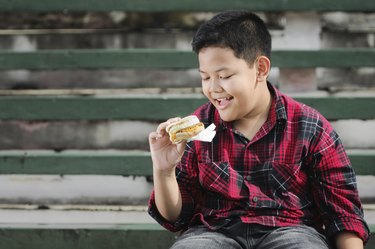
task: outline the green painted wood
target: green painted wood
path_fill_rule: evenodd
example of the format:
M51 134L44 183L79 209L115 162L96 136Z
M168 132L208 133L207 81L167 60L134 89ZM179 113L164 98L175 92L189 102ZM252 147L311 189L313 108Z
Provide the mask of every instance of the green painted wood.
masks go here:
M157 223L153 222L154 223L124 223L116 224L118 223L113 224L107 223L109 224L101 223L39 223L27 222L25 223L0 223L0 229L8 229L12 230L23 229L31 229L29 230L38 229L62 229L66 230L71 229L99 230L112 230L131 231L129 230L138 231L167 231Z
M121 119L134 120L160 121L176 116L184 116L189 114L198 107L207 102L206 98L200 95L129 95L124 97L65 96L67 97L55 96L2 96L0 99L0 119L5 120L117 120ZM375 97L301 97L296 99L319 110L326 118L331 120L342 119L371 119L375 118Z
M375 249L375 224L369 224L369 228L371 233L370 238L370 239L365 247L365 249Z
M66 50L42 50L31 52L0 51L0 69L43 69L47 70L56 69L76 69L83 68L87 69L110 68L122 68L145 69L151 68L160 69L175 69L196 67L196 57L192 52L184 51L178 51L170 49L123 49L119 50L97 49L70 49Z
M111 49L68 49L64 50L15 51L0 50L0 70L20 69L41 70L70 69L111 69L120 68L143 69L178 69L197 68L198 66L196 55L190 51L186 51L170 49L119 49L115 50ZM371 48L346 48L344 49L308 50L279 50L273 51L271 60L274 67L285 68L304 68L325 67L329 68L344 67L370 67L375 66L375 49Z
M152 166L149 152L135 151L70 151L58 153L51 151L0 151L0 174L42 174L77 175L81 174L92 175L112 175L135 176L152 176ZM375 175L375 150L349 150L348 154L355 170L357 175Z
M348 152L350 159L351 162L354 168L357 175L375 175L375 151L373 150L349 150Z
M297 100L316 109L323 114L326 118L331 120L346 119L374 119L375 115L375 98L371 97L358 97L360 98L352 97L302 97L300 98L294 98Z
M95 175L112 175L135 176L152 176L152 165L149 153L140 151L126 151L122 152L118 151L73 151L57 153L49 151L0 151L0 174L54 174L65 175L70 174L74 175L78 174Z
M75 248L86 249L120 249L124 248L133 249L164 249L170 247L175 237L174 234L167 231L156 224L137 224L104 226L98 225L89 226L85 225L81 226L75 224L71 225L55 226L47 224L43 224L32 226L28 224L13 226L0 225L0 249L52 249L71 249Z
M86 249L121 249L125 248L130 249L162 249L169 248L175 239L175 235L165 230L158 225L154 224L142 224L116 225L104 227L101 225L91 225L91 226L75 224L72 225L58 226L47 224L32 225L28 224L22 224L18 225L0 225L0 249L48 249L52 248L57 249L71 249L75 248ZM371 237L365 248L368 249L375 249L375 225L370 223Z
M298 68L321 67L331 68L342 67L370 67L375 66L375 49L357 48L335 48L337 49L312 50L308 51L304 50L300 51L296 50L284 50L274 51L271 56L271 65L282 68Z
M147 120L151 121L160 120L164 120L170 117L188 114L206 101L203 97L162 97L152 96L134 97L118 98L112 97L104 98L69 97L65 98L55 97L9 97L5 96L0 98L0 119L46 120L51 119L61 120L68 119L89 120L112 119Z
M329 1L321 0L311 0L307 1L295 0L264 0L260 1L252 0L235 0L229 1L223 0L207 1L203 4L198 0L181 1L167 0L129 0L125 1L117 0L109 0L105 1L95 0L82 0L78 1L68 0L63 1L53 0L40 0L36 1L20 0L0 0L1 11L92 11L110 11L114 10L133 11L148 12L171 11L218 11L230 9L248 9L254 11L308 11L312 10L319 11L370 11L375 9L373 1L369 0L354 1L350 0L333 0Z

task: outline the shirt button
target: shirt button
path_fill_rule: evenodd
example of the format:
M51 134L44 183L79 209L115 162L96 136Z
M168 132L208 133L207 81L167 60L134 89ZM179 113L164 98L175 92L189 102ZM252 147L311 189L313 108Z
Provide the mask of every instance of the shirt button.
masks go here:
M251 180L251 176L246 176L246 180L249 181Z
M252 201L253 199L253 202L257 202L258 201L258 197L254 196L256 197L253 197Z

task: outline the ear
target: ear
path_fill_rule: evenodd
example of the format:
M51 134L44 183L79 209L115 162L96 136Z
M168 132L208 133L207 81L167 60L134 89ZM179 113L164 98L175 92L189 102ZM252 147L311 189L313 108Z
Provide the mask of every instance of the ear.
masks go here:
M258 82L262 81L266 81L267 78L269 74L270 70L270 68L271 64L269 59L265 56L261 56L256 60L257 76L257 80Z

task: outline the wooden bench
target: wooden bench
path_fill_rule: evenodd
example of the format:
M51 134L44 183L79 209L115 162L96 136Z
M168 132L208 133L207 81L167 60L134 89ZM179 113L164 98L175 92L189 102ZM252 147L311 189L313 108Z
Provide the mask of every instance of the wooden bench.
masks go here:
M18 95L16 90L7 96L0 96L0 120L5 121L15 120L20 121L85 120L89 121L106 120L141 120L155 123L173 116L184 116L206 101L200 94L129 94L118 96L43 95L43 89L36 95ZM175 236L156 224L115 224L103 225L73 224L2 224L0 218L0 248L78 248L130 248L168 248ZM162 12L179 11L218 11L228 9L250 9L254 11L276 12L289 11L343 11L347 12L375 10L374 0L365 0L358 2L347 0L336 0L328 1L318 0L302 1L298 0L278 1L230 1L220 0L203 4L199 1L122 1L118 0L104 1L50 1L0 0L1 11L13 12L92 11ZM29 51L25 52L0 50L0 70L24 69L28 70L83 69L106 69L121 68L144 69L185 69L198 67L196 57L192 52L173 49L111 49L74 49ZM152 172L149 151L67 151L57 152L52 150L34 151L13 150L0 152L0 174L116 175L127 176L150 176ZM275 50L272 54L272 63L274 67L303 69L321 67L332 68L375 67L375 48L343 48L338 49L302 50ZM375 119L375 97L369 96L352 97L328 96L315 97L303 96L296 99L317 109L330 120L358 119L363 120ZM354 149L348 152L357 175L375 175L375 150ZM366 248L375 248L375 241L373 237ZM375 224L370 224L371 232L375 234Z

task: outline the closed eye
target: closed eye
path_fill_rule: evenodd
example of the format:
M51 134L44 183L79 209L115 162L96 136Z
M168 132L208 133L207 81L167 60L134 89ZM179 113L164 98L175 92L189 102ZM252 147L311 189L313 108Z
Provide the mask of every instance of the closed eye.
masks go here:
M233 75L225 76L220 76L220 79L228 79L234 75L232 74Z

